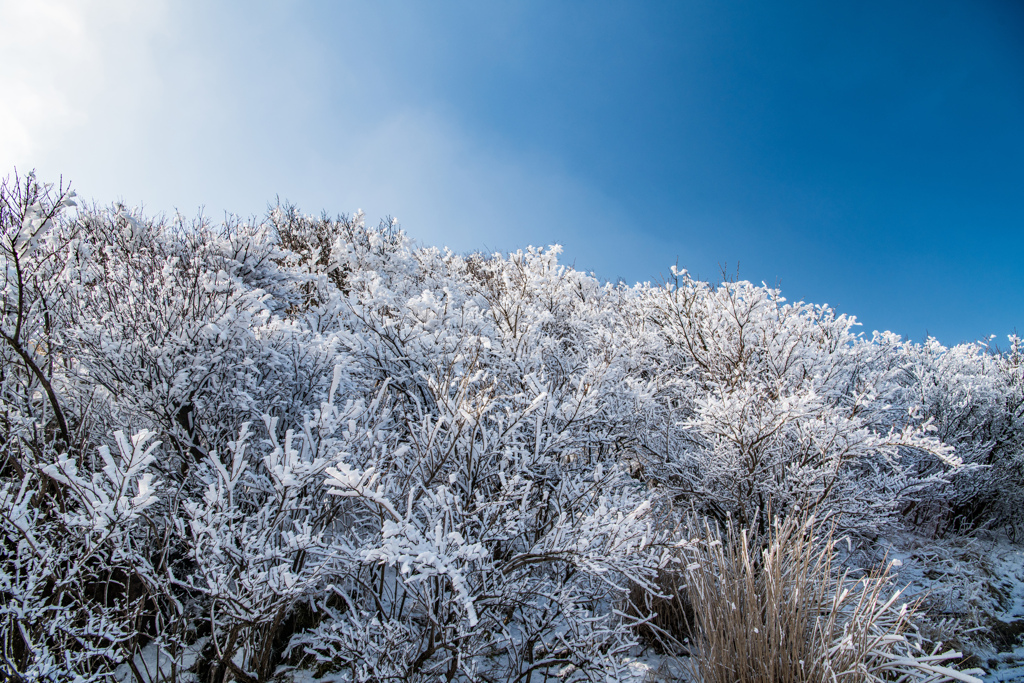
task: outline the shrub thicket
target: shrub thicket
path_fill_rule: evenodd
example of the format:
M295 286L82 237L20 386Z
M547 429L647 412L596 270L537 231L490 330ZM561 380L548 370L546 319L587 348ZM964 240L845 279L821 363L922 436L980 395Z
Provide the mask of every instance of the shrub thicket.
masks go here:
M557 262L558 248L469 257L413 245L391 220L368 229L360 216L306 217L292 207L274 207L263 221L149 218L122 206L77 208L68 188L43 185L33 176L6 180L0 191L0 654L6 675L25 680L93 680L119 672L141 683L157 676L210 683L266 681L300 669L355 680L523 680L557 674L567 680L617 676L674 556L680 508L756 526L768 510L810 513L865 543L926 507L950 519L983 515L1011 523L1019 512L992 504L1001 494L1019 495L1014 471L1022 427L1019 401L993 398L1020 383L1019 352L980 356L974 346L949 350L851 334L853 320L744 282L709 286L683 274L663 285L613 286ZM947 406L930 384L966 386L964 376L992 383L988 393Z

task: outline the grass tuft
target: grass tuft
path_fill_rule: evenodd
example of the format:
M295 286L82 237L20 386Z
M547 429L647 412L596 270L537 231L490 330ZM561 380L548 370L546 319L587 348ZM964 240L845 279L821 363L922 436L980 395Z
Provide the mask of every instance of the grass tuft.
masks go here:
M913 626L920 605L901 601L902 591L893 589L888 562L877 575L856 579L834 566L835 542L830 531L823 534L813 517L775 519L763 535L727 523L723 529L707 521L691 522L691 541L683 546L684 581L692 616L690 635L694 649L690 664L692 678L707 683L795 683L829 681L837 683L872 683L886 681L981 681L949 665L963 656L952 650L939 653L938 645L928 650Z

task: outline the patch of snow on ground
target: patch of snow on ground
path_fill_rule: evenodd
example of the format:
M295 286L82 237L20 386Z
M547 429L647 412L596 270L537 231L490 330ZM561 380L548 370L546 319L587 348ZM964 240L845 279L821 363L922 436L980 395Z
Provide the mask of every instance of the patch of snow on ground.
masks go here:
M663 656L650 653L646 653L637 657L628 657L624 660L627 670L632 677L628 679L623 678L621 683L684 683L690 680L686 670L685 660L675 657Z
M995 628L999 629L1002 640L1003 651L978 652L985 667L991 671L984 680L990 682L1024 681L1024 646L1021 642L1021 637L1024 633L1024 549L1017 545L1002 540L992 546L989 556L993 569L995 583L1002 595L1003 612L995 614Z
M188 683L196 680L196 675L189 671L194 664L208 639L204 637L192 644L184 647L177 669L177 677L172 679L172 658L158 646L156 641L149 643L134 659L134 663L137 669L147 683L157 683L174 680L178 683ZM114 680L120 683L135 683L136 680L128 663L123 663L115 671Z

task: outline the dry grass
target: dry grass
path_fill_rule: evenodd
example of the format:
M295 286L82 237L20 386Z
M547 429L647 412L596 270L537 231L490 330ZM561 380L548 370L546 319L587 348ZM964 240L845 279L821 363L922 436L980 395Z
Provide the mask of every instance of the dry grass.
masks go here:
M864 683L886 681L981 681L943 664L959 658L961 653L925 651L912 626L917 606L901 603L901 591L892 591L888 565L876 576L855 580L832 565L836 546L830 534L820 534L813 519L776 519L762 538L728 524L723 532L706 521L691 524L692 535L699 538L684 547L686 591L694 612L690 632L696 650L691 662L693 678L708 683L787 683L831 681L838 683Z

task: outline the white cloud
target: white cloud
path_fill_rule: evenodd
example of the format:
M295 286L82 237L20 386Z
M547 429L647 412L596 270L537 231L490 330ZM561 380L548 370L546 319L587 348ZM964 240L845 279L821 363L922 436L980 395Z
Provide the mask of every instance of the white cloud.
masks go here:
M0 0L0 79L0 167L31 164L40 156L70 142L68 137L95 121L98 106L118 90L124 93L140 86L152 88L153 61L149 53L149 45L165 18L165 3L160 1L134 2L122 0Z

